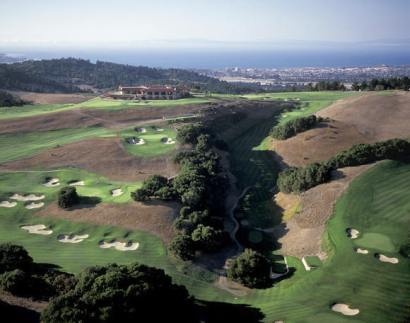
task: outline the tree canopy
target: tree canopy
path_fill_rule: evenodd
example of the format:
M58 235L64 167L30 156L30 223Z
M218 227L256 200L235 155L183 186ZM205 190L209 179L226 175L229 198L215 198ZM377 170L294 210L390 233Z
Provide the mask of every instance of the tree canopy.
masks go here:
M185 287L173 284L171 278L162 270L136 263L129 265L118 265L114 264L102 267L91 267L79 274L77 283L74 288L66 293L51 300L50 304L43 312L41 318L44 323L65 322L85 322L89 323L106 322L137 322L141 321L152 322L197 322L193 300L189 295Z
M251 249L245 249L243 253L233 260L230 267L227 272L229 278L251 288L261 288L268 287L271 283L270 273L271 269L271 263L266 257L261 254Z

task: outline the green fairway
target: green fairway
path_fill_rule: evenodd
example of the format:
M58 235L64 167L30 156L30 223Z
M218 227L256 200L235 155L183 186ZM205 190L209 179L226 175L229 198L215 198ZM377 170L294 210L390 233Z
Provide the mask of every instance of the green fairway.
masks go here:
M114 135L113 131L100 127L93 127L89 128L65 129L51 131L35 132L16 134L4 134L0 135L0 163L31 156L43 150L78 141L93 137L113 136Z
M121 137L123 145L127 152L134 155L145 157L154 157L160 155L166 154L174 150L175 150L176 142L175 143L176 134L175 130L170 128L146 126L140 128L145 130L145 132L137 132L134 128L125 130L120 132ZM133 137L144 140L144 144L140 145L132 144L128 143L126 139L133 138ZM166 139L169 138L174 142L171 144L165 144Z
M410 262L399 255L398 250L407 239L410 216L406 210L410 210L410 166L391 162L383 162L354 181L348 190L337 203L335 214L328 223L326 237L329 258L315 271L306 272L298 259L286 256L288 265L296 270L291 278L283 280L270 289L254 290L246 297L237 297L215 287L210 281L216 276L194 267L176 263L168 257L165 247L158 238L146 233L109 227L75 223L48 218L33 217L34 211L24 209L20 201L18 206L10 209L2 208L0 212L0 241L10 241L24 245L36 261L58 264L64 270L76 272L87 266L111 262L126 263L138 261L165 269L176 282L185 284L192 294L201 299L246 304L261 308L266 317L266 322L281 320L288 322L404 322L410 315L409 308L404 306L410 292ZM47 177L58 177L64 183L74 180L84 180L87 186L93 187L97 181L97 176L76 170L70 169L51 173L37 172L1 174L0 193L3 198L16 191L22 193L42 193L46 195L45 203L54 200L57 188L47 188L41 185ZM388 237L395 249L384 253L390 257L397 257L400 262L395 265L381 262L372 255L382 250L369 246L369 255L357 254L354 249L358 242L347 237L345 229L349 227L356 228L362 234L375 233ZM114 239L139 242L141 246L136 251L124 252L100 249L98 241ZM41 223L49 226L54 231L50 236L44 236L30 234L20 229L20 225ZM351 318L332 312L329 307L335 302L346 303L360 310L360 314ZM58 242L57 234L90 234L88 239L75 245ZM103 201L110 201L109 189L119 184L108 185L100 178L101 188L95 187L94 196L100 193Z
M49 104L27 105L19 107L2 107L0 110L0 119L5 119L27 117L49 113L58 112L76 109L91 109L116 110L120 110L133 108L152 107L162 107L164 108L182 105L203 104L212 101L212 99L204 97L195 97L176 100L154 100L144 101L106 99L99 97L97 97L84 102L75 104Z
M332 104L334 101L349 97L349 96L360 95L360 93L356 92L327 91L326 91L322 91L318 92L295 92L273 93L266 93L246 95L244 97L250 100L288 100L300 102L300 108L295 110L283 113L278 123L284 123L294 118L307 116L316 112Z
M32 156L42 151L63 145L87 139L98 137L113 137L117 135L116 131L101 127L91 127L87 128L64 129L49 131L34 132L18 134L4 134L0 135L0 163L19 159ZM125 129L120 132L124 148L130 154L149 158L169 153L175 149L176 144L165 144L160 140L163 138L170 138L175 141L176 134L174 130L167 127L160 131L156 131L150 126L141 126L147 129L147 133L138 133L132 128ZM140 137L145 140L145 145L133 145L127 144L125 139L134 136Z
M393 252L395 251L395 248L389 237L379 233L364 233L362 237L356 240L355 241L356 245L363 248L372 248L380 251Z

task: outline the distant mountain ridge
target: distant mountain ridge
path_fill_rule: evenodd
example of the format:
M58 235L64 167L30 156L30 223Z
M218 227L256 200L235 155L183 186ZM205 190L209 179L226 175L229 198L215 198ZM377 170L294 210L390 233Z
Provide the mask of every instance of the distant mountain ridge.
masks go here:
M92 86L98 89L111 89L123 85L163 84L176 85L186 85L204 91L223 93L243 93L261 90L258 85L241 86L232 84L210 77L199 74L195 72L182 69L162 69L139 66L134 66L98 61L94 63L87 60L72 58L64 58L60 59L42 60L36 61L32 60L11 64L0 64L0 89L40 92L81 92L80 85Z

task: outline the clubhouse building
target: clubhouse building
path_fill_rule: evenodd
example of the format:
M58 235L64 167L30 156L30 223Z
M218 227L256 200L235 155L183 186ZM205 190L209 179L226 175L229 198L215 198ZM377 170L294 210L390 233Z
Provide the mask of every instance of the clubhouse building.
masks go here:
M115 99L128 99L133 100L137 99L146 100L173 100L183 98L189 96L189 92L187 88L183 87L174 87L168 86L156 85L154 86L119 86L118 90L115 94L111 94L111 97Z

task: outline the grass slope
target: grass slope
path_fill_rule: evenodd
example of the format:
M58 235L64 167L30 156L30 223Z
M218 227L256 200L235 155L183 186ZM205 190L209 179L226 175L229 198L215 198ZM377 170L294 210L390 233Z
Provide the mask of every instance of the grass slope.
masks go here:
M202 104L210 102L212 99L201 97L197 97L175 100L155 100L145 101L123 100L104 99L100 97L97 97L81 103L73 104L50 104L28 105L17 107L2 107L0 110L0 119L5 119L27 117L49 113L58 112L76 109L94 109L111 110L109 111L134 108L153 107L163 107L163 108L182 105Z
M117 135L116 131L101 127L90 127L88 128L64 129L59 130L36 132L17 134L4 134L0 135L0 163L6 162L32 156L39 152L59 146L95 137L112 137ZM123 141L125 149L131 154L147 158L167 154L175 149L175 145L166 145L161 142L161 138L168 137L175 139L176 136L175 131L170 128L164 128L164 132L158 132L147 126L147 133L141 134L137 133L133 128L125 129L120 132L120 136L124 139ZM146 144L139 146L130 145L125 143L125 138L135 136L143 138L146 142Z
M326 236L329 257L320 268L307 273L298 259L287 257L288 265L296 270L293 276L276 284L273 288L252 291L247 297L236 297L216 288L211 282L213 275L197 268L177 263L168 257L164 246L159 239L143 232L133 232L112 227L97 226L33 217L33 212L20 206L13 209L1 209L0 218L0 241L10 241L24 245L37 261L57 264L67 271L76 272L87 266L112 262L125 263L138 261L165 269L173 277L176 282L185 284L195 296L202 299L235 303L248 304L262 309L268 322L275 320L283 320L289 322L405 322L410 316L410 309L407 305L410 292L410 261L398 255L398 249L408 238L410 200L408 198L410 190L410 166L392 162L385 162L377 166L354 181L348 190L337 203L334 216L330 220L327 227ZM56 189L46 188L40 184L49 173L24 173L2 174L0 190L3 197L13 191L47 194L46 203L54 199ZM358 229L362 235L372 233L388 237L395 249L391 251L384 251L384 246L369 247L370 254L366 255L357 254L354 249L361 242L347 238L345 231L349 226ZM140 248L134 252L120 252L113 250L105 250L98 248L98 241L113 238L140 242ZM90 238L77 245L61 244L56 238L58 233L90 233ZM54 232L49 236L30 235L19 228L22 224L34 224L36 223L50 225ZM73 170L64 170L53 175L65 181L83 179L90 184L97 179L93 176ZM336 302L347 303L361 310L360 314L354 317L345 317L330 310L330 306ZM381 263L372 255L377 252L382 252L389 256L397 257L401 261L396 265Z

